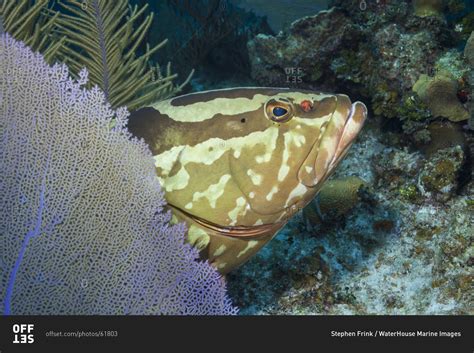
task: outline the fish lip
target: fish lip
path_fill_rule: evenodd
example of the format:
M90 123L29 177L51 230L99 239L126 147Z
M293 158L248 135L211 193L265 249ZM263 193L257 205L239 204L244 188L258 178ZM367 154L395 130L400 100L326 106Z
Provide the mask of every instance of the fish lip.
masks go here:
M330 174L334 170L337 165L344 157L352 145L362 129L364 125L367 118L367 114L368 110L364 103L356 101L350 105L351 107L342 131L341 137L333 157L328 167L328 172L325 174ZM361 121L356 121L356 113L362 114L361 118L357 117ZM326 179L327 177L323 178Z
M235 238L255 239L264 238L270 233L275 232L283 227L287 223L287 219L259 225L237 225L233 226L217 224L205 218L200 217L186 211L178 207L168 203L168 206L202 227L214 233L217 233L224 236Z

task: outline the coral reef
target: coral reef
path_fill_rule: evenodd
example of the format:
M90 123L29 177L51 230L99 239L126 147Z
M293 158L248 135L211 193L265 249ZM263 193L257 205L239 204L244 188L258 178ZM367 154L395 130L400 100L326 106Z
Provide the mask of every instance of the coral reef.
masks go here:
M300 81L295 83L311 86L323 86L333 90L341 87L359 90L365 95L374 94L381 91L394 91L400 99L405 90L410 90L420 75L429 71L429 66L433 65L439 52L439 44L446 35L437 36L446 27L440 20L432 19L433 23L422 26L410 16L410 8L406 2L372 11L360 11L358 2L333 2L336 7L313 16L306 17L294 22L286 34L282 32L276 36L258 36L248 44L252 62L252 75L261 85L286 82L287 76L286 68L299 68L302 72ZM384 83L387 88L381 88Z
M434 160L426 159L421 153L382 144L379 140L380 132L371 127L364 130L335 175L335 179L356 174L371 186L371 198L361 198L357 205L336 222L325 222L308 233L301 215L294 218L282 232L252 260L236 272L229 275L229 293L244 314L465 314L471 314L473 228L472 197L474 186L472 179L460 194L459 183L451 172L447 170L450 197L445 201L424 193L418 186L423 175L434 175L437 163L455 158L454 169L459 170L462 153L458 146L439 151Z
M252 76L260 85L282 84L350 93L369 103L372 118L329 183L348 177L362 179L369 187L348 194L347 209L332 218L331 211L340 206L324 208L324 188L319 199L290 221L278 236L251 261L229 277L229 291L245 314L472 314L471 298L474 221L472 210L474 186L472 171L472 135L465 127L465 122L474 112L471 95L474 77L469 64L471 40L466 44L463 56L456 43L463 44L461 34L443 10L456 6L442 1L368 1L363 9L357 0L331 0L332 10L295 21L288 30L275 36L258 36L247 44L252 57Z
M464 59L457 45L456 22L449 22L443 11L457 5L441 1L394 1L366 2L362 9L360 1L334 0L331 10L295 21L287 31L274 36L258 36L248 43L252 59L252 76L261 85L282 84L350 93L368 102L373 121L366 127L330 182L336 184L345 177L358 178L371 187L348 194L347 208L333 218L330 211L339 207L324 207L324 188L318 201L313 201L309 208L289 222L279 235L251 261L229 277L229 289L232 297L242 308L243 314L473 314L470 299L472 292L472 248L473 235L472 196L474 189L472 174L472 137L462 124L473 112L471 94L474 78L469 66L470 42L466 44Z
M455 23L448 23L442 11L446 4L439 1L396 1L367 2L363 10L359 1L335 0L331 10L295 21L287 32L272 36L258 36L248 44L252 59L252 76L261 85L283 84L351 93L369 102L373 121L365 129L330 183L338 183L337 178L358 177L371 187L362 193L348 194L350 207L336 217L331 217L331 207L324 208L323 188L319 203L315 201L299 215L254 259L229 277L230 294L242 308L242 313L255 314L473 314L470 303L473 229L472 196L474 185L472 178L472 138L461 125L474 110L470 107L473 76L456 45ZM464 56L469 63L470 45L468 41ZM312 228L305 227L309 218Z
M170 225L171 213L162 211L166 205L156 177L153 159L145 143L132 138L126 128L128 112L123 108L114 112L97 86L90 90L83 88L87 81L87 70L80 71L78 83L71 78L65 65L48 66L41 56L5 34L0 37L0 129L1 133L0 164L0 230L0 307L3 314L221 314L234 314L236 310L229 301L222 278L207 262L198 262L198 251L184 243L185 224Z
M447 4L441 1L410 1L366 3L366 7L360 8L360 1L347 1L335 0L330 2L332 9L295 21L286 32L282 32L275 36L267 35L256 36L248 45L252 66L252 77L261 85L285 85L330 91L342 91L370 102L372 112L382 125L403 131L405 140L415 143L430 142L428 126L432 121L444 117L456 122L467 120L474 110L470 105L470 93L474 80L456 44L458 36L455 30L455 23L447 21L440 13Z
M460 21L466 22L469 15L455 19L445 14L446 8L463 10L459 3L440 1L366 1L362 7L360 1L333 0L330 10L295 21L287 30L276 35L259 35L248 43L252 66L252 77L261 85L281 85L342 92L357 96L369 104L372 118L328 184L338 185L342 194L344 177L363 181L367 187L346 190L347 204L330 204L323 188L320 197L293 219L261 253L229 277L229 292L246 314L471 314L473 229L472 196L474 189L472 174L472 135L465 127L465 121L473 112L471 95L474 78L469 62L470 42L466 44L464 59L460 48L464 45ZM339 199L337 193L329 198Z
M302 82L306 84L323 83L328 87L332 78L327 76L326 70L334 59L334 52L353 49L353 44L361 41L358 37L360 32L347 16L337 9L323 11L313 16L308 16L294 22L289 29L287 34L281 31L277 36L259 34L248 43L249 54L251 58L251 75L261 86L300 86ZM297 69L301 70L297 74L292 71Z
M331 0L332 9L299 19L278 34L262 33L248 42L252 78L255 86L285 86L347 93L368 102L372 120L326 187L337 185L335 189L323 188L319 199L289 222L288 226L250 262L228 276L230 293L243 314L443 314L473 313L469 302L472 259L472 191L472 138L465 128L466 112L471 112L472 75L460 49L464 46L464 33L469 27L469 14L454 20L445 11L460 6L453 1L366 1L363 9L359 0ZM435 77L446 77L449 90L438 100L439 91L425 90ZM220 82L218 75L211 88L235 85ZM425 77L424 93L419 89L421 82L413 89L420 77ZM345 188L347 180L357 181L354 188ZM355 187L360 182L370 187Z
M153 162L142 143L131 139L124 127L126 110L111 111L99 89L87 89L94 83L103 88L114 108L124 104L133 109L175 93L183 87L172 85L176 76L166 63L172 59L174 71L186 77L192 68L199 69L188 88L198 90L240 86L280 86L345 93L367 103L370 113L368 124L318 198L289 221L288 225L247 264L227 276L230 296L245 314L472 314L474 194L474 15L472 2L457 0L329 0L329 11L297 10L309 15L282 26L282 31L275 35L262 15L244 11L237 2L251 8L270 7L264 12L282 22L290 17L279 9L284 0L270 4L259 0L148 1L144 0L98 1L62 1L66 6L48 6L48 0L0 1L0 32L7 31L45 55L48 62L69 57L77 83L70 78L62 65L46 69L44 62L19 44L3 36L0 45L0 128L2 134L0 204L9 210L0 213L0 227L7 236L0 239L0 304L4 313L160 314L236 314L227 296L224 282L206 262L196 262L196 251L183 243L183 225L171 225L153 173ZM4 74L15 59L14 81ZM14 104L19 91L28 104ZM64 49L61 35L68 37L68 49ZM149 9L161 16L155 23ZM91 78L86 86L85 64ZM148 61L160 62L165 72ZM33 61L37 78L30 74Z

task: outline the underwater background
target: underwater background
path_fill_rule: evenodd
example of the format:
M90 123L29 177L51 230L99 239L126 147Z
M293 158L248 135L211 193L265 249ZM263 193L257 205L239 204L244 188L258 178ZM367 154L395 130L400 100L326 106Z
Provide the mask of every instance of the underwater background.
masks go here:
M0 1L0 32L4 31L42 53L47 63L61 62L66 64L75 78L81 78L81 70L85 65L89 71L87 88L97 83L114 110L125 105L131 112L158 100L185 93L232 87L289 87L346 94L365 103L369 111L369 117L361 133L319 197L292 219L284 229L250 261L226 276L228 297L241 314L299 315L304 314L473 314L474 218L474 2L467 0L306 0L169 0L153 1L137 0L105 1L117 22L105 21L116 33L117 49L111 50L110 71L103 74L99 57L109 49L100 45L100 33L89 30L86 17L82 18L80 9L92 6L99 0L63 1L15 1ZM225 304L211 310L177 309L173 301L165 313L236 313L213 276L203 289L211 288L212 298ZM19 9L38 8L27 16L28 27L14 23L10 16L15 6ZM131 310L128 303L125 309L118 305L104 313L156 313L156 310ZM2 261L2 285L8 294L7 266ZM132 281L140 272L138 266L128 279ZM2 242L1 251L7 252L9 242ZM23 312L40 310L32 305ZM41 28L48 36L37 36ZM84 26L74 24L74 17ZM128 25L122 27L121 16ZM57 10L64 14L55 18Z
M239 1L220 1L215 13L208 14L206 26L229 26L222 38L201 38L209 45L207 57L186 59L196 71L190 85L192 91L240 86L298 87L345 93L366 103L369 109L369 121L332 178L340 183L335 186L341 190L321 195L320 205L322 218L309 205L304 214L297 215L268 245L246 264L228 276L230 295L242 314L459 314L472 313L474 211L472 171L474 112L471 95L473 81L473 37L467 42L474 28L474 3L466 1L262 1L243 0ZM171 1L178 17L168 21L183 24L195 20L191 3L206 16L206 2ZM171 26L164 26L182 38L174 41L184 46L198 40L201 26L187 31ZM188 48L188 55L195 56L196 52ZM164 33L158 25L156 33Z

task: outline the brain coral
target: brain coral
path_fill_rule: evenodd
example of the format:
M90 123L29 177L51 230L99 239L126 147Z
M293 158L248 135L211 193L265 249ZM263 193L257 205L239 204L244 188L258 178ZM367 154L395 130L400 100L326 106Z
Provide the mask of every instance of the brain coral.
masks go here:
M417 93L430 110L434 117L440 116L445 117L452 121L456 122L468 119L469 113L460 102L457 97L458 84L456 80L443 74L438 74L434 77L430 77L424 74L423 73L413 87L413 91Z
M48 66L42 57L7 35L0 36L0 130L1 140L0 163L0 307L3 314L232 314L237 312L228 299L222 279L208 263L196 261L198 253L183 241L185 229L183 225L169 226L170 214L163 212L164 202L154 171L153 158L142 141L132 139L125 128L128 112L123 109L112 111L98 88L88 90L83 87L87 80L87 71L82 71L78 82L71 80L65 65Z

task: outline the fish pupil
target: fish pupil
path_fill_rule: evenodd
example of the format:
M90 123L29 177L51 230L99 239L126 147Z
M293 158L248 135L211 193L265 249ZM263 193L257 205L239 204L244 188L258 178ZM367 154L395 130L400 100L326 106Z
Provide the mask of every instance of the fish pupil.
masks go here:
M280 117L286 114L287 112L287 110L281 107L275 107L273 110L273 114L278 117Z

